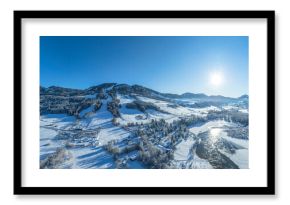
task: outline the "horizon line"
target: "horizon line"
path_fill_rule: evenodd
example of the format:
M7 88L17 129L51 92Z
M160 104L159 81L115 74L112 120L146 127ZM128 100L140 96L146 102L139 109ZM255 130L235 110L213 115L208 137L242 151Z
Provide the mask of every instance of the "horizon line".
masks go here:
M48 88L51 87L59 87L69 89L83 90L87 89L91 87L98 86L104 84L111 84L122 85L122 84L126 85L133 86L135 85L144 87L160 93L163 94L167 94L182 95L187 93L196 94L203 94L210 97L211 96L221 96L231 98L238 98L245 95L249 96L249 94L247 93L242 94L235 97L233 96L218 95L211 95L207 93L203 92L191 92L187 91L180 94L176 93L166 92L161 92L149 87L138 84L134 84L120 83L106 82L108 83L104 83L96 84L92 85L85 88L83 88L67 87L56 85L44 86L40 85L40 87Z

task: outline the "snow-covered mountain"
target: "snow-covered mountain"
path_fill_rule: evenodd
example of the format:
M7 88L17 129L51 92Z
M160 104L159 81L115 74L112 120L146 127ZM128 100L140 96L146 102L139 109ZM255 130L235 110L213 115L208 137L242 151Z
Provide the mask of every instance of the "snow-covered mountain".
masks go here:
M40 86L40 168L47 168L231 168L248 168L248 96L244 95L238 98L232 98L221 96L208 96L204 94L185 93L181 95L160 92L138 85L132 85L112 83L106 83L81 90L53 86L46 88Z

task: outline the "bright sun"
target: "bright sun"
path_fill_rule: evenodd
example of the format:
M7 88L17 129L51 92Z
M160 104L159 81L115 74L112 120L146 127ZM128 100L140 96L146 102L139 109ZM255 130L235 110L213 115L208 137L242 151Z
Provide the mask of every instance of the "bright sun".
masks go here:
M223 77L222 73L218 72L213 72L215 73L211 73L210 76L210 82L213 86L217 86L216 87L221 85L223 82Z

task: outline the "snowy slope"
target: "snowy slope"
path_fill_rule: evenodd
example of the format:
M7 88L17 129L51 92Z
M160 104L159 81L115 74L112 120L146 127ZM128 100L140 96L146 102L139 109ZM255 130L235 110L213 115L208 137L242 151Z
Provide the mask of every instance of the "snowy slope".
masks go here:
M80 112L71 116L64 114L41 114L40 119L40 165L44 168L72 168L76 169L91 168L123 168L142 169L150 167L152 162L148 163L140 158L140 151L144 152L143 155L149 154L149 148L153 154L159 152L163 157L171 152L173 157L166 167L175 168L200 169L210 169L214 167L206 157L200 157L197 153L197 147L207 149L218 148L223 157L227 157L240 168L248 168L248 140L234 138L227 136L226 129L240 128L240 124L223 120L207 120L208 112L219 112L225 110L234 111L247 114L249 110L234 104L230 104L219 107L210 105L202 108L193 108L193 104L198 101L194 99L175 99L164 97L164 95L139 86L133 88L127 85L119 86L115 84L103 85L103 97L98 97L98 87L93 87L87 91L77 91L82 95L72 97L71 101L66 97L61 96L54 99L50 96L42 99L53 100L52 108L57 112L64 110L61 106L57 107L54 103L64 103L67 107L67 102L80 103L75 104L76 108L80 108ZM136 134L136 130L141 130L148 125L150 136L142 136L148 139L139 144L142 137ZM195 115L197 120L201 120L190 125L180 124L184 120L190 119ZM139 101L143 107L125 106L129 103L133 104ZM225 143L228 149L219 148L216 142ZM44 104L43 113L49 112L50 107ZM231 146L235 148L235 152L228 152ZM95 107L101 102L101 106L96 112ZM156 122L158 121L163 123L161 127ZM135 89L139 93L130 93ZM57 88L58 92L62 93L61 88ZM150 145L156 147L148 147L148 140ZM214 143L209 147L208 142ZM112 111L112 102L116 103L113 107ZM64 92L70 92L67 88ZM163 125L167 129L161 129ZM117 89L122 90L120 94ZM108 102L110 106L108 111Z

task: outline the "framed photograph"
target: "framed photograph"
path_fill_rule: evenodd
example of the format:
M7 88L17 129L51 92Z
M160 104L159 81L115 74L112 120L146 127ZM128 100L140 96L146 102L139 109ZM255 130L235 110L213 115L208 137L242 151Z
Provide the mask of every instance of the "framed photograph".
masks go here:
M275 55L275 11L14 11L14 194L130 194L147 195L198 194L275 194Z

